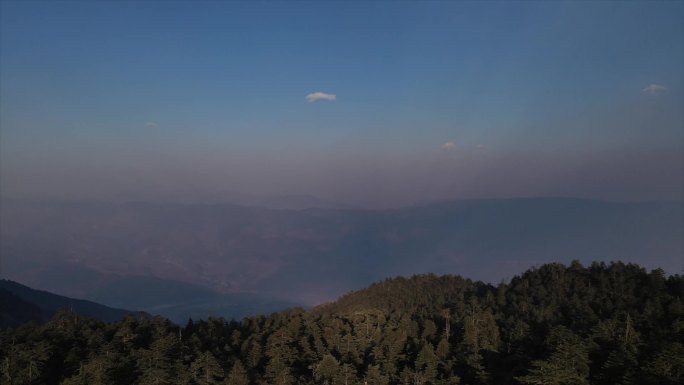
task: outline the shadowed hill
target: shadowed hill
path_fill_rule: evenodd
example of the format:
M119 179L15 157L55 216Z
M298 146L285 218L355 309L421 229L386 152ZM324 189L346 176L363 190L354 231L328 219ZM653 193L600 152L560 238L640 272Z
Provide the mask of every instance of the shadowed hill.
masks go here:
M3 288L0 288L0 327L15 326L30 322L44 322L50 319L51 314L47 314L40 308L34 304L24 300L13 293Z
M2 304L0 311L1 326L15 326L29 321L44 322L48 320L60 310L66 310L82 316L91 317L106 322L112 322L120 320L128 315L141 315L148 316L144 313L112 308L89 301L70 298L31 288L9 280L0 280L0 300Z

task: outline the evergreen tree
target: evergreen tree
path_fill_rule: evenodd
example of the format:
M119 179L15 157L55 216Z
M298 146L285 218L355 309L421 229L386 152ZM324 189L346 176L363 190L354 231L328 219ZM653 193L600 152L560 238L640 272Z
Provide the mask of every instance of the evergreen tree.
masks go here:
M227 378L226 385L249 385L249 378L247 372L242 364L238 359L235 363L229 373Z
M331 354L326 354L316 366L315 369L315 378L320 381L324 383L332 384L336 378L340 375L340 365L338 361Z
M139 365L141 374L140 385L158 385L173 384L175 377L175 359L178 355L178 345L176 336L170 334L164 336L158 337L153 341L149 349L142 350L140 354Z
M195 382L199 385L208 385L221 384L224 377L224 372L213 354L209 351L206 351L198 357L195 361L193 361L190 368Z
M364 385L389 385L389 379L381 370L379 366L375 365L369 365L368 369L367 369L364 381Z
M684 345L678 342L667 343L664 348L660 350L648 364L646 368L647 372L651 374L656 379L658 383L671 385L684 383Z
M638 385L671 385L684 383L684 278L676 275L665 278L661 271L648 272L640 266L618 263L596 263L586 268L575 262L570 267L554 264L534 268L498 287L457 277L425 275L387 280L310 311L294 310L228 322L220 318L188 323L182 330L162 318L129 318L108 324L62 311L47 323L0 330L0 385L161 384L197 385L212 384L368 384L435 384L502 385L507 384ZM226 377L220 363L231 364Z
M517 378L522 383L537 385L581 385L588 384L589 376L589 368L588 347L586 342L565 327L560 326L553 329L549 338L549 344L553 347L553 351L550 357L545 360L537 360L532 363L532 368L527 375Z
M426 382L430 383L434 382L437 377L437 367L438 361L433 348L429 342L425 342L418 355L415 362L415 368L416 372L421 374L424 378Z

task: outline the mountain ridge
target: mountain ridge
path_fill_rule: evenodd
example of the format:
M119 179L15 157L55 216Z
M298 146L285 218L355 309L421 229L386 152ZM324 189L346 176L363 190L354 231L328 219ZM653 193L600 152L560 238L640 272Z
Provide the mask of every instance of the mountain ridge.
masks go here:
M41 323L46 322L61 310L73 313L107 322L112 322L120 320L129 315L148 317L150 315L143 312L112 308L101 304L86 300L70 298L42 290L37 290L10 280L0 279L0 290L3 294L3 300L6 306L0 309L0 326L16 326L29 321Z
M682 271L684 204L668 202L609 202L576 198L520 198L516 199L466 200L391 210L328 209L278 210L227 205L191 204L44 204L37 207L27 203L3 205L0 252L6 277L47 290L61 292L74 282L51 272L54 266L78 267L111 275L127 276L138 275L195 285L224 294L255 293L268 298L312 306L389 276L419 273L459 273L482 281L493 282L511 278L511 272L548 262L611 260L642 263L650 267L660 266L670 273Z

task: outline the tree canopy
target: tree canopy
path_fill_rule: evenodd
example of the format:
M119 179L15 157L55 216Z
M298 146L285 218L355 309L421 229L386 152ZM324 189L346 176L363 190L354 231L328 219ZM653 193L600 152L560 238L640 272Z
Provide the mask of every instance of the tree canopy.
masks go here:
M570 266L546 264L496 286L455 276L418 275L408 278L391 278L311 310L293 309L266 316L247 317L239 321L211 318L178 326L162 318L130 317L116 323L105 323L62 311L44 325L30 324L0 330L0 384L197 384L346 384L465 384L474 385L497 384L567 385L596 384L684 384L684 279L677 275L666 277L660 269L649 272L637 265L618 263L595 263L586 267L574 261Z

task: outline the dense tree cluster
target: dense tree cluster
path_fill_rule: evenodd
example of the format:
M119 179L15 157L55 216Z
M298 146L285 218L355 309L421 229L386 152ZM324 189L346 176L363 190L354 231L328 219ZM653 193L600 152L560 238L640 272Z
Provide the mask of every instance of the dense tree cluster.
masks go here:
M684 279L680 276L665 277L662 270L647 271L637 265L595 263L586 268L574 261L569 267L554 263L531 270L509 282L494 286L458 277L428 275L390 279L345 296L338 301L307 311L296 309L265 316L249 317L240 322L214 318L193 322L181 327L161 318L129 318L109 324L62 312L45 325L28 325L0 331L0 384L144 384L231 384L347 384L520 384L545 385L684 384Z

